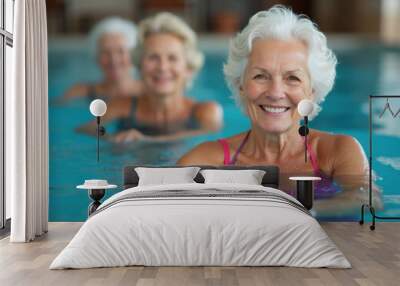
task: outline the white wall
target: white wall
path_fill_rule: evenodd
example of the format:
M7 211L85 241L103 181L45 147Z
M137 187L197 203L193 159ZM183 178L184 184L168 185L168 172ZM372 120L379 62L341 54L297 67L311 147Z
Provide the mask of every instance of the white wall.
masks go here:
M80 20L85 18L93 21L97 21L105 17L116 16L127 18L133 20L136 10L137 1L133 0L119 0L115 1L109 0L65 0L66 19L68 19L66 24L69 31L75 31L80 30Z
M74 17L82 15L99 15L103 14L108 15L112 14L119 15L126 15L132 13L136 6L136 1L130 0L120 0L116 1L104 0L84 0L86 1L78 0L66 0L66 7L67 13L69 17Z
M400 35L399 31L400 21L400 1L396 0L382 0L382 5L383 5L382 9L381 32L382 38L385 42L390 43L400 43Z

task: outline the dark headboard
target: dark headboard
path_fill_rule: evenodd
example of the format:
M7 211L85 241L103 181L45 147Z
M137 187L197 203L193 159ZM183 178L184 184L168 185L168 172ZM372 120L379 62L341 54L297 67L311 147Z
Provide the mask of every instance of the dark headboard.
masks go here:
M268 187L278 188L279 184L279 168L276 166L206 166L196 165L202 169L208 169L235 170L258 169L266 171L262 181L262 185ZM159 168L176 167L180 166L150 166L136 165L134 166L125 166L123 172L124 172L123 176L124 180L123 185L125 189L137 186L139 179L137 174L135 170L136 167L155 167ZM200 173L196 176L194 180L199 183L204 183L204 179Z

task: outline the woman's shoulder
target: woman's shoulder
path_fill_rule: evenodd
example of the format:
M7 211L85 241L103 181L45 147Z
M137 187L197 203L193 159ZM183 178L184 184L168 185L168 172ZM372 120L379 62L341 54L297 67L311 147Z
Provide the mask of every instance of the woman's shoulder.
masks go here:
M192 165L196 164L203 165L223 165L224 159L224 148L222 144L218 141L210 141L204 142L198 145L193 149L180 158L177 164L182 165ZM223 139L221 139L226 141L229 148L231 152L238 147L248 132L243 132Z
M67 90L64 95L65 98L82 97L84 97L88 95L91 87L91 85L87 83L79 83L74 85Z
M223 119L223 110L221 106L217 102L211 101L207 101L203 102L193 102L192 112L194 116L199 122L202 127L208 130L217 130L221 128Z
M178 160L177 164L180 165L220 165L224 162L224 157L223 150L220 143L217 141L208 141L202 143L198 145L183 156Z
M200 102L192 101L194 110L197 113L205 113L203 112L212 113L222 113L222 108L220 104L215 101L204 101Z
M318 160L321 168L324 166L328 169L330 169L337 174L339 169L344 172L361 172L365 170L366 162L366 157L363 148L356 138L349 135L328 133L329 132L316 131L312 140L316 146ZM349 166L348 168L342 167L344 166Z
M312 137L311 136L311 140L316 142L318 149L328 149L326 150L333 149L345 149L350 147L359 146L359 142L353 136L341 134L336 134L328 132L320 131L316 130L312 130L310 133Z

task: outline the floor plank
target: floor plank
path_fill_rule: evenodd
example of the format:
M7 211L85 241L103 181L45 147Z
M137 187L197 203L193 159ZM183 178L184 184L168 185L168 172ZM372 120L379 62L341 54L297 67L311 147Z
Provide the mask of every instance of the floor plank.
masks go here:
M64 248L78 230L82 223L49 223L49 233L30 243L10 243L8 238L0 240L0 285L68 285L125 285L148 286L177 286L184 285L207 286L225 285L236 286L294 285L317 286L321 285L378 286L382 285L386 286L399 285L398 276L400 269L400 223L378 223L376 231L370 231L367 225L361 226L356 223L336 222L334 223L322 223L323 228L343 252L352 264L353 269L315 269L280 267L145 267L141 266L77 270L65 270L49 271L48 267L57 254Z

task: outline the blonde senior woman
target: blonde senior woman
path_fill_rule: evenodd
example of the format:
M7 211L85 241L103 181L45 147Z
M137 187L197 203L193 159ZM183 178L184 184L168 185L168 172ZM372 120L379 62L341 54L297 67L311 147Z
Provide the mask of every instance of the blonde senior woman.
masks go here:
M184 21L170 13L161 13L143 20L139 25L138 38L138 44L134 51L134 61L139 69L144 88L142 95L137 98L128 106L120 106L120 116L129 118L129 129L115 135L113 139L116 142L129 142L141 140L150 141L167 141L180 139L190 136L197 135L218 130L222 124L222 108L215 102L197 102L185 95L185 91L203 64L203 55L197 48L196 34Z
M227 63L224 67L225 77L237 103L242 107L251 122L251 129L228 138L200 144L181 158L177 163L181 165L279 165L281 173L280 189L292 194L296 188L288 178L289 174L310 174L323 178L315 186L316 198L331 198L327 200L318 200L315 205L315 210L343 214L358 212L367 191L368 162L360 144L351 136L332 134L313 129L309 133L307 145L309 159L305 163L304 152L304 139L298 132L301 118L297 110L298 103L305 98L314 102L314 110L309 119L316 116L321 109L320 105L333 87L335 76L336 57L327 46L326 38L309 19L295 14L290 10L282 6L275 6L267 11L259 12L252 17L247 26L231 41Z

